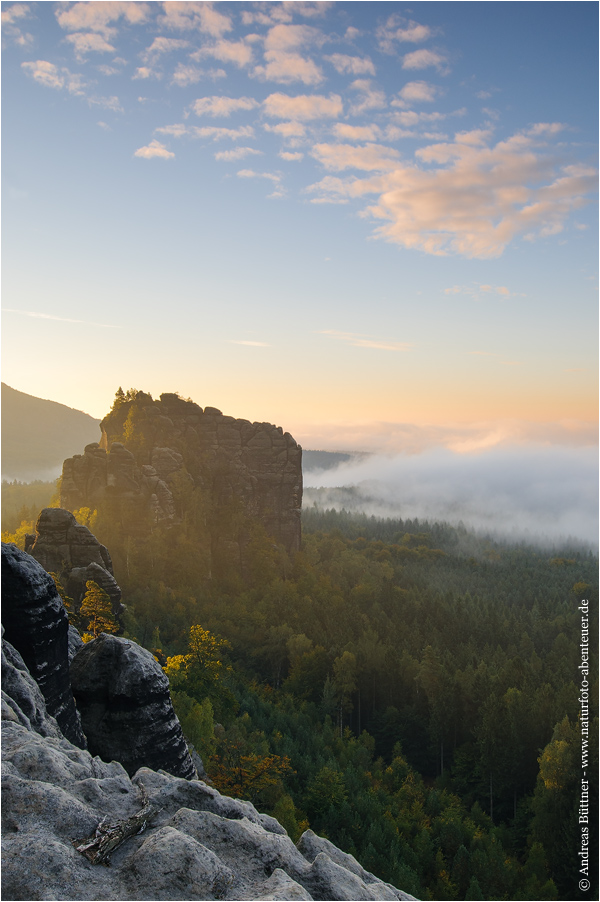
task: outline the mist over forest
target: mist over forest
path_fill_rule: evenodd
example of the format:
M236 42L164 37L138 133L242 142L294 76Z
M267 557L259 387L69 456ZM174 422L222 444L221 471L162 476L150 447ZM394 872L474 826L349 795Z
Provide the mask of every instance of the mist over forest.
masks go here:
M501 448L475 455L456 454L444 448L431 449L417 455L373 455L354 458L331 469L304 469L304 507L330 508L387 518L442 520L455 525L462 521L465 526L497 537L546 545L576 540L594 548L598 547L598 490L597 449L534 446Z

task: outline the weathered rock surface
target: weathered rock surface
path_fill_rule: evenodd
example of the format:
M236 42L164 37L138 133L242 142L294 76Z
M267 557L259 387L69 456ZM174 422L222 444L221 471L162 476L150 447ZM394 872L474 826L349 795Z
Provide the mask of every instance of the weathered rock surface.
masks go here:
M36 525L36 534L27 536L25 547L26 552L36 559L47 572L57 573L67 593L73 600L76 612L86 591L86 582L90 580L95 582L109 595L114 615L119 616L124 609L120 602L121 598L121 590L114 577L112 561L107 548L101 544L87 527L78 524L73 514L68 510L60 508L45 508L40 512Z
M85 748L85 739L70 687L68 658L68 617L51 577L31 556L18 549L15 545L2 543L2 585L3 593L2 616L6 639L19 653L42 693L48 711L57 721L63 734L76 745Z
M140 534L152 524L177 522L187 499L194 490L203 509L209 535L210 554L215 568L244 570L244 550L249 540L249 529L252 522L260 522L269 534L290 553L300 548L300 514L302 498L301 450L290 434L269 423L254 423L224 415L215 408L202 408L173 394L162 394L156 402L148 395L139 392L137 399L118 404L103 421L101 442L87 445L83 453L64 461L60 504L71 511L83 506L95 508L112 504L132 535Z
M3 721L2 738L2 869L3 899L22 900L263 900L408 900L412 898L363 871L350 855L343 858L351 867L345 867L330 857L331 843L313 858L314 840L301 841L298 849L275 819L259 814L250 803L227 798L200 781L189 781L141 768L131 780L120 763L106 763L58 738L45 738L11 719ZM113 824L137 812L141 806L140 783L145 786L150 802L161 809L141 835L131 837L112 854L110 868L92 865L71 843L92 835L103 817Z
M170 696L168 679L152 654L132 641L103 633L99 637L80 648L71 662L71 685L81 717L90 752L106 761L117 760L131 776L142 766L165 770L174 775L190 779L196 774L179 722L174 712Z

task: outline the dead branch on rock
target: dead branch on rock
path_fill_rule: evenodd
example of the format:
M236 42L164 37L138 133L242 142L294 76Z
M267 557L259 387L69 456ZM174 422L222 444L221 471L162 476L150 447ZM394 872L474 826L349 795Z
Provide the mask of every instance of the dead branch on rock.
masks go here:
M94 834L83 840L74 840L72 843L76 850L86 856L91 863L108 865L110 854L128 838L144 831L149 821L161 810L150 803L144 786L140 781L139 786L142 798L142 807L140 811L126 819L112 824L106 823L107 817L103 818L96 828Z

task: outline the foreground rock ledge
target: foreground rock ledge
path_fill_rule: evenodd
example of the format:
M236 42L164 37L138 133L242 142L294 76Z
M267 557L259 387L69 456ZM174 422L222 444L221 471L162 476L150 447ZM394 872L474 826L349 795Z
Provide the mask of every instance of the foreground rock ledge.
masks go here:
M409 900L413 898L384 883L362 869L356 860L307 830L296 847L276 819L258 813L250 803L225 797L201 781L189 781L142 767L131 780L119 762L105 763L61 738L44 738L9 716L2 728L2 899L7 900L260 900ZM144 786L152 803L162 809L145 832L126 841L112 856L110 867L95 866L73 848L72 842L90 836L105 815L110 822L128 817L140 809L140 781Z

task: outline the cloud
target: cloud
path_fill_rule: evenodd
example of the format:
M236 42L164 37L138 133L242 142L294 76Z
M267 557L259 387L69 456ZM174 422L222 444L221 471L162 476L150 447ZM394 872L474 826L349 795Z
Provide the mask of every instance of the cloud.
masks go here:
M400 105L404 106L422 102L432 102L436 97L439 90L436 86L424 81L413 81L406 84L399 93L400 101L392 101L392 105Z
M171 83L183 87L199 82L205 73L202 69L198 69L197 67L179 62L172 76Z
M90 96L87 101L90 107L97 106L101 108L110 110L114 112L123 113L124 110L117 96L108 97Z
M336 118L343 113L343 107L341 97L335 94L331 94L327 97L320 95L300 95L293 97L280 93L276 93L268 96L263 103L263 108L266 115L272 118L276 118L305 121L319 119Z
M76 319L69 318L48 314L31 311L26 311L9 308L2 308L2 312L16 314L36 319L40 319L66 323L79 324L104 328L121 328L111 324L104 324Z
M277 199L287 196L285 190L281 184L282 178L279 173L259 172L248 169L237 171L237 177L248 179L265 179L270 181L273 183L274 189L271 194L267 195L268 198Z
M167 150L167 148L160 142L153 138L149 145L142 147L135 151L134 156L146 159L156 158L165 159L170 159L175 157L174 153Z
M158 18L159 26L182 31L198 30L217 38L232 30L232 22L230 17L219 12L211 2L198 2L171 0L163 4L164 15Z
M89 33L78 33L67 35L65 40L72 44L76 58L81 62L89 52L98 52L102 53L111 52L115 52L115 47L106 41L102 35L93 32Z
M246 346L257 347L270 347L271 345L267 343L258 341L244 340L228 340L228 342L233 344Z
M300 152L288 152L280 151L278 155L280 158L290 162L295 161L300 161L304 158L304 154Z
M384 108L386 105L386 97L383 91L372 87L370 80L366 79L357 79L349 86L354 90L360 93L359 100L351 106L350 111L352 115L359 115L370 110Z
M349 168L353 168L368 171L379 171L393 169L397 167L400 154L396 149L377 144L369 144L359 147L347 144L319 144L312 147L311 155L327 169L338 171Z
M391 341L367 337L363 337L353 333L342 332L334 330L322 330L319 334L326 335L355 347L380 350L399 351L410 351L413 347L412 343Z
M266 124L262 125L265 131L278 134L285 138L303 137L306 132L306 128L301 122L285 122L274 125Z
M192 55L192 59L199 60L203 57L208 56L214 57L222 62L230 62L235 64L238 68L242 68L251 64L253 60L253 55L251 46L243 41L232 42L230 41L222 40L213 45L208 45L203 47Z
M57 20L61 28L70 31L87 31L98 32L108 39L116 34L116 28L111 24L122 18L130 25L140 24L146 21L150 12L150 4L143 2L128 2L117 0L110 2L103 2L99 0L96 2L77 2L65 9L62 3L56 13Z
M372 61L368 58L364 58L337 53L323 58L331 63L339 74L364 75L376 75L375 67Z
M152 78L159 80L162 78L162 73L149 67L137 67L132 77L132 80L142 80Z
M264 56L267 64L263 66L256 66L253 71L253 76L263 80L273 81L284 84L288 84L298 81L308 85L316 85L323 81L323 75L321 69L310 59L304 57L297 53L291 53L275 50L265 52Z
M488 132L476 130L455 135L454 141L426 146L416 151L414 163L399 164L394 168L367 179L343 179L328 177L306 190L319 193L321 199L360 198L376 194L377 200L362 213L382 222L375 233L389 242L435 255L456 254L469 258L489 259L500 256L511 241L519 235L536 237L556 233L572 211L582 207L596 187L597 173L587 166L564 166L560 170L552 157L538 153L533 137L520 133L491 146ZM332 153L327 160L332 169L336 158ZM340 169L345 159L339 155Z
M474 283L471 285L454 285L453 287L444 289L445 295L465 295L473 298L479 300L486 296L497 295L505 299L513 297L525 297L525 295L512 292L507 286L495 286L488 284L480 284Z
M264 45L266 51L280 51L287 52L305 47L321 46L326 39L321 31L311 26L303 25L296 25L278 24L271 28L266 35Z
M548 447L540 444L526 446L510 443L510 430L496 427L466 430L459 449L433 447L425 429L398 424L397 438L410 444L420 440L431 444L423 453L404 453L393 457L377 455L350 462L335 469L305 473L305 486L322 486L330 491L306 492L308 502L317 501L319 506L339 509L353 505L355 509L373 516L444 521L455 524L462 521L467 527L515 540L554 542L571 537L597 545L598 527L597 497L598 493L597 452L595 448ZM335 448L347 447L342 431ZM353 493L336 490L336 486L354 486ZM306 448L307 439L295 432ZM438 438L446 443L450 437L440 434Z
M258 106L257 101L249 97L232 98L224 96L211 96L197 99L192 105L193 109L197 116L207 115L214 117L228 117L233 113L242 110L251 110Z
M380 128L376 125L362 126L354 126L344 123L336 123L333 129L334 134L338 137L356 141L374 141L380 136L381 132Z
M445 68L446 58L437 52L426 49L421 49L408 54L403 57L402 69L421 69L434 67L440 71Z
M231 150L218 152L214 154L216 160L230 162L242 159L249 155L262 155L262 151L249 147L238 147Z
M33 35L22 31L20 27L16 23L23 19L32 18L29 4L13 3L11 6L1 12L2 33L3 39L8 38L18 46L25 47L31 45L34 40Z
M210 138L213 140L219 140L226 139L237 140L241 138L254 138L254 129L250 126L242 126L236 129L213 127L206 127L194 127L193 132L197 137Z
M59 90L66 89L69 93L80 96L84 95L84 90L85 85L80 75L72 73L65 67L59 68L54 64L44 60L38 60L36 61L29 61L21 63L21 67L36 81L44 86Z
M145 62L152 62L158 57L164 54L187 48L190 44L187 40L158 36L153 41L151 45L141 54Z
M378 27L376 31L376 35L378 39L380 48L387 53L394 53L396 49L395 42L400 42L419 43L428 39L432 34L431 29L427 26L421 25L411 20L407 20L392 14L384 25Z

